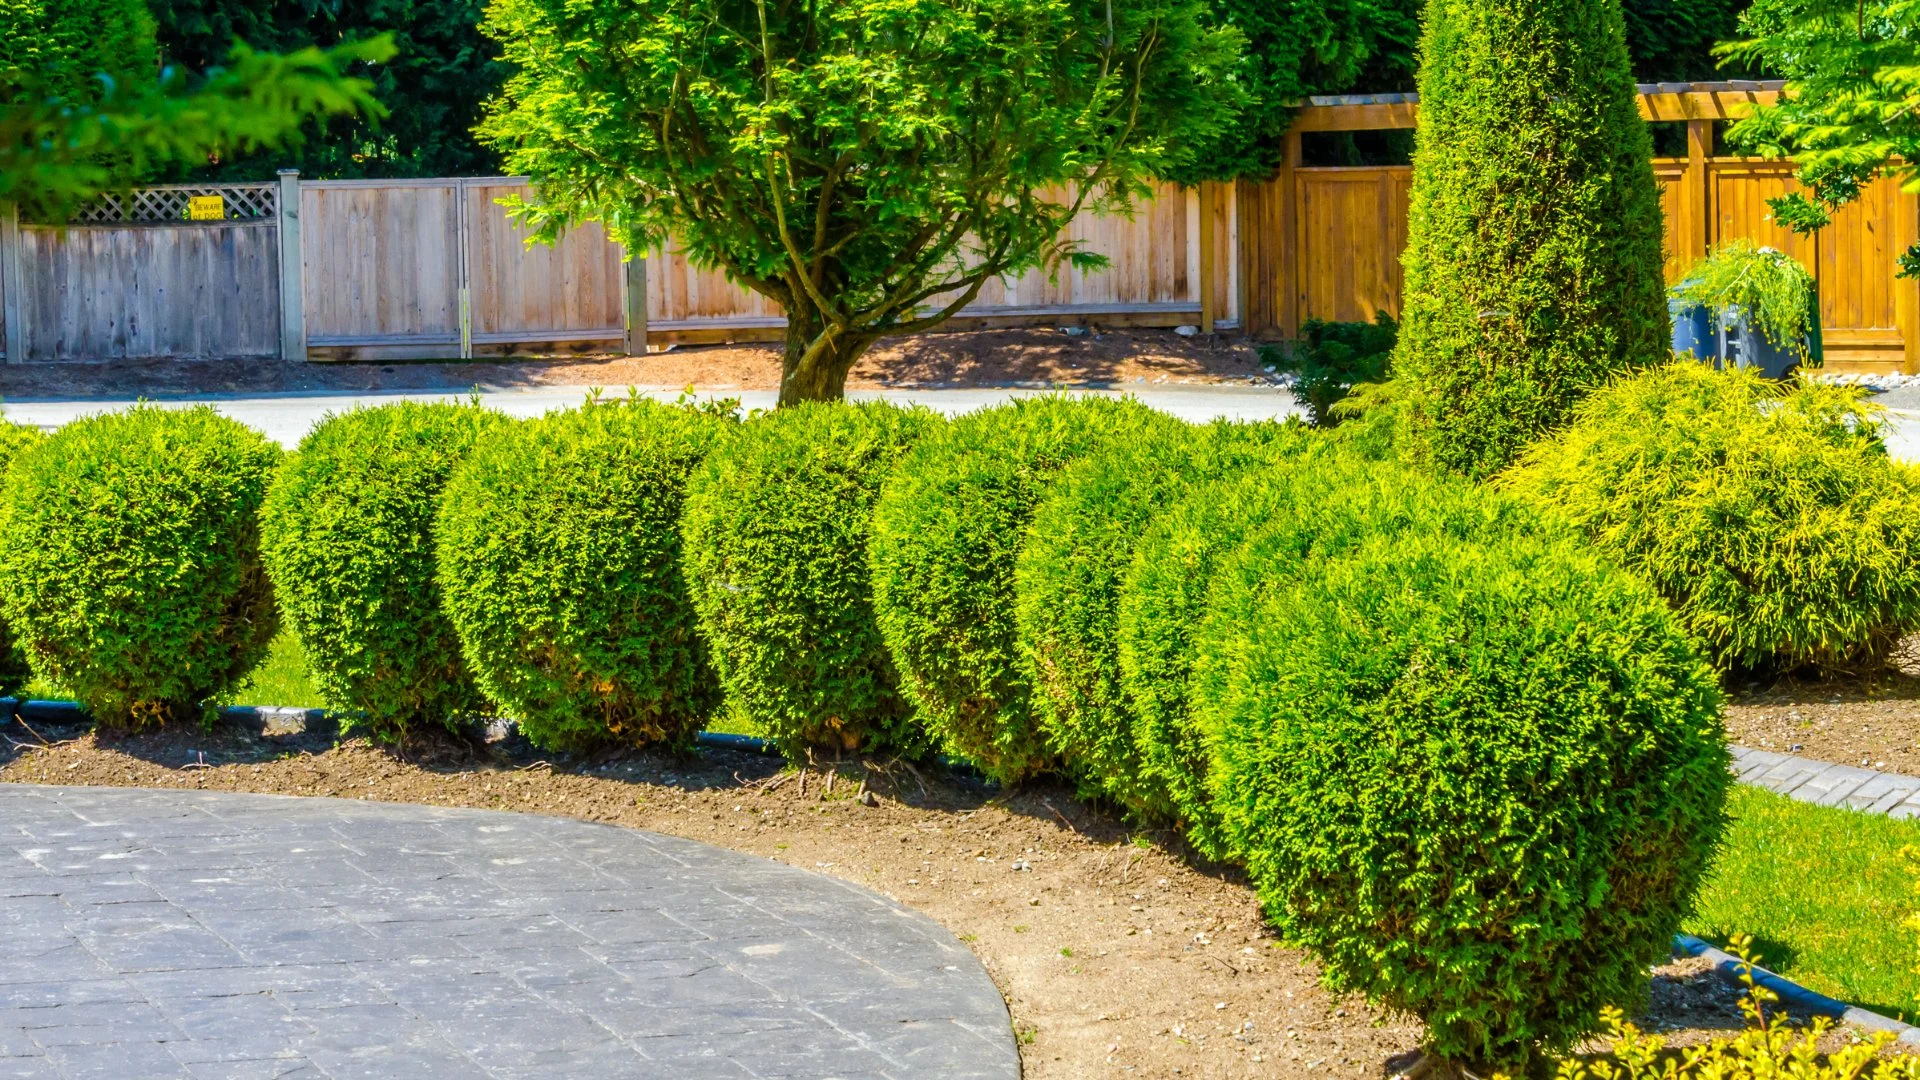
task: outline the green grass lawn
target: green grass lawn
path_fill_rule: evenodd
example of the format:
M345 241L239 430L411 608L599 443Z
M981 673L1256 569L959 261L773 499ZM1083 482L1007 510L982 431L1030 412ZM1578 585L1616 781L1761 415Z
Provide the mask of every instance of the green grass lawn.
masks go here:
M308 708L318 708L324 705L309 676L305 653L297 637L289 630L283 628L271 645L268 655L250 676L248 682L233 694L232 704Z
M1732 932L1752 934L1763 965L1816 991L1871 1010L1912 1020L1920 1001L1920 955L1915 935L1900 923L1920 906L1914 880L1898 856L1903 845L1920 846L1920 824L1802 803L1750 787L1735 786L1728 801L1732 821L1724 849L1703 891L1698 912L1687 931L1723 946Z
M298 639L290 630L283 629L271 644L267 656L242 687L232 695L229 704L314 708L324 706L309 676L304 652ZM23 696L31 699L70 700L73 694L37 676L26 684Z

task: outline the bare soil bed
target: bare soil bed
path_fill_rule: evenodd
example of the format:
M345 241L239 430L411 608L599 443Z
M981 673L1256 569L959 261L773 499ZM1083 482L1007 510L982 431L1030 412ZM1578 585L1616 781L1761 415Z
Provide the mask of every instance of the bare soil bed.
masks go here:
M1773 684L1736 690L1724 715L1729 737L1736 744L1831 762L1920 776L1920 640L1908 639L1886 670L1842 677L1785 679Z
M285 364L275 361L133 361L96 364L18 365L0 369L0 396L13 400L187 396L206 393L345 392L528 387L553 385L652 386L777 390L781 354L770 344L684 346L640 357L602 355L505 358L467 362L320 362ZM1111 386L1162 383L1266 382L1270 379L1247 342L1217 336L1185 338L1166 330L1094 331L1074 338L1057 330L942 331L880 343L861 360L849 379L854 388L1035 385Z
M278 732L239 727L121 737L16 723L0 727L0 781L228 790L399 801L565 815L657 830L756 854L857 882L930 914L974 948L1007 999L1029 1078L1381 1076L1387 1062L1418 1044L1416 1024L1378 1020L1361 1002L1333 998L1319 987L1314 966L1264 929L1252 890L1237 876L1190 861L1172 836L1138 834L1060 789L1041 786L1004 794L956 777L890 763L858 762L783 776L777 759L709 747L690 757L647 752L582 762L546 757L514 743L451 744L403 755L323 730ZM1739 1028L1732 990L1697 961L1681 961L1656 971L1653 1013L1640 1023L1683 1044Z

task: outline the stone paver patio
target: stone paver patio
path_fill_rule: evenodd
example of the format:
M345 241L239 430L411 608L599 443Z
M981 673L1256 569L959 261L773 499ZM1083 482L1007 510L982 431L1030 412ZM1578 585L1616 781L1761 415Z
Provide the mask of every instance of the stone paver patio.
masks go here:
M1004 1003L975 957L938 924L867 890L776 863L658 834L558 818L394 804L217 793L0 785L0 1078L350 1078L891 1077L1018 1078L1019 1062Z

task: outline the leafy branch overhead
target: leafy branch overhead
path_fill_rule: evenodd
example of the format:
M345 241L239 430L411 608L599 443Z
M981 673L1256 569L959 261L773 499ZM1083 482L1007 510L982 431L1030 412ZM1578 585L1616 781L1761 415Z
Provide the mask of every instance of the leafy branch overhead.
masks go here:
M1799 165L1798 178L1806 190L1768 200L1777 221L1804 235L1827 225L1835 211L1858 198L1865 183L1882 170L1890 171L1909 193L1920 191L1920 23L1920 0L1757 0L1740 21L1747 40L1728 43L1715 50L1724 57L1775 71L1787 77L1788 86L1775 105L1760 108L1728 130L1729 140L1770 157L1790 157ZM1920 244L1900 255L1901 277L1920 276Z
M583 221L600 221L632 252L657 247L670 234L696 264L715 267L784 308L790 323L784 400L837 396L851 362L876 338L930 328L966 305L990 279L1031 269L1098 268L1105 260L1062 235L1081 208L1128 213L1150 178L1175 172L1231 121L1242 94L1224 75L1239 58L1239 31L1204 27L1196 0L619 0L494 0L485 26L516 70L479 131L537 186L538 199L516 209L548 237Z
M324 50L309 48L289 54L260 53L237 45L226 68L213 70L196 83L175 68L164 71L156 82L118 81L104 74L94 76L97 94L73 94L50 71L18 66L0 68L0 203L16 202L25 213L42 220L63 220L79 204L104 191L128 185L158 166L201 158L214 151L243 152L297 140L301 124L315 115L385 115L366 82L342 74L352 61L382 62L394 53L390 40L378 38Z

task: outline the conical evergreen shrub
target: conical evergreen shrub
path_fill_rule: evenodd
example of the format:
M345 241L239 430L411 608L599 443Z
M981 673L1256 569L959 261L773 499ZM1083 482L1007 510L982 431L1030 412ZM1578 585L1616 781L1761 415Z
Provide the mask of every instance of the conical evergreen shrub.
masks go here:
M1651 140L1638 112L1618 0L1434 0L1428 5L1422 49L1421 96L1405 268L1405 305L1394 369L1410 382L1413 445L1430 462L1477 478L1498 470L1536 436L1563 423L1578 397L1623 370L1667 358L1669 334L1662 278L1662 217L1650 161Z

